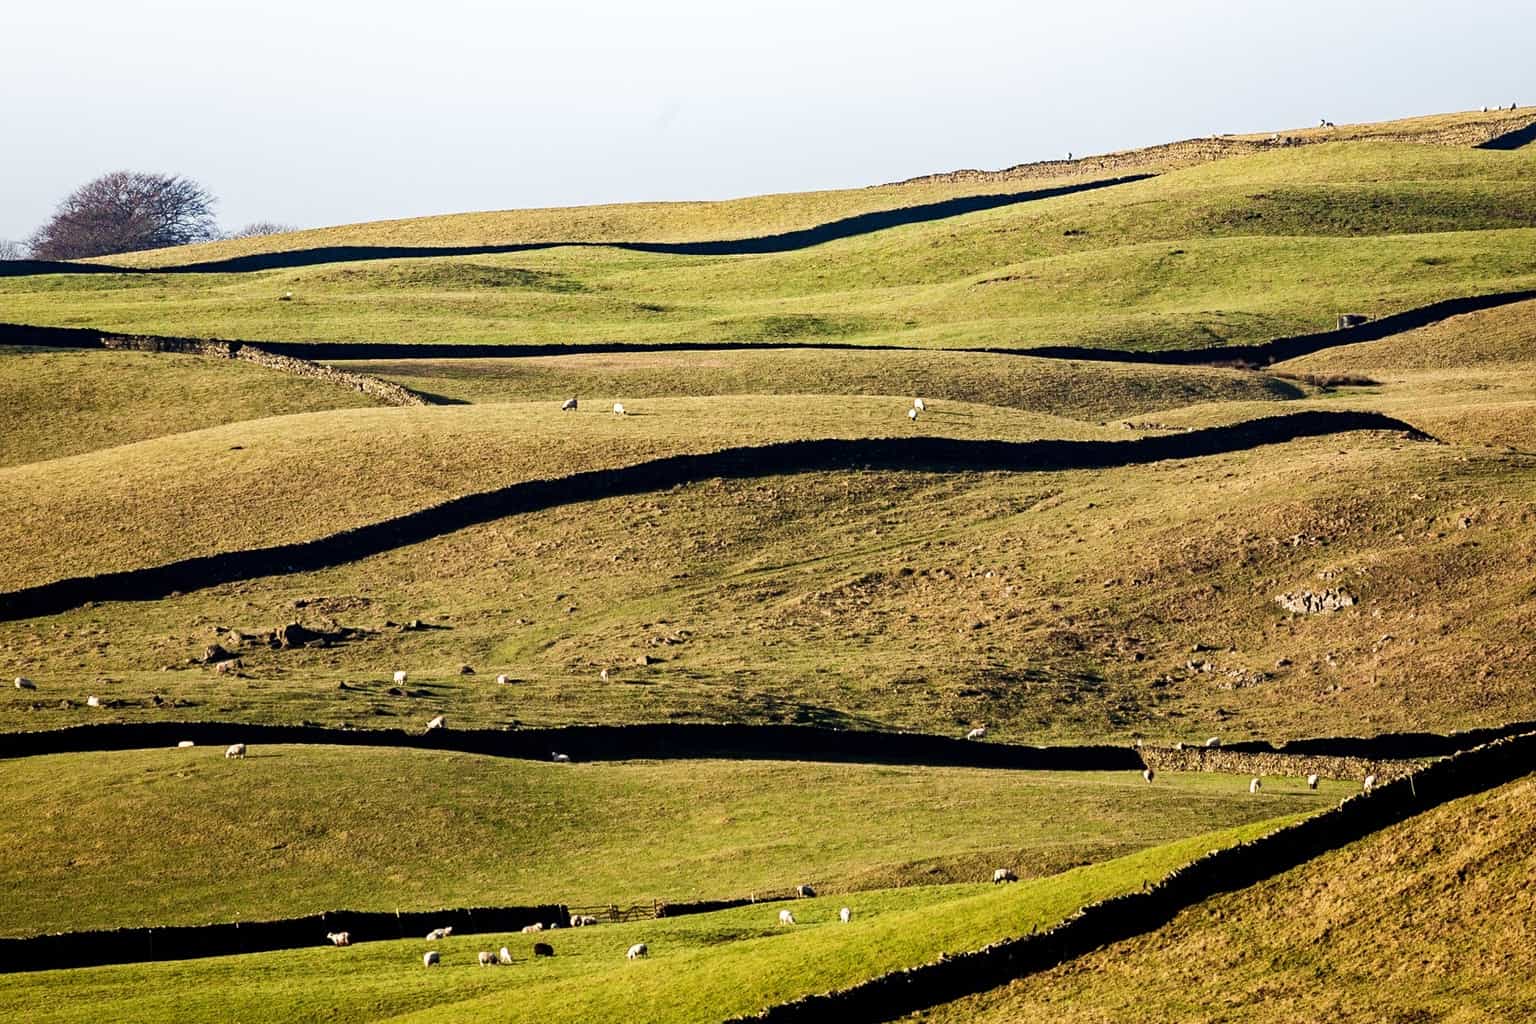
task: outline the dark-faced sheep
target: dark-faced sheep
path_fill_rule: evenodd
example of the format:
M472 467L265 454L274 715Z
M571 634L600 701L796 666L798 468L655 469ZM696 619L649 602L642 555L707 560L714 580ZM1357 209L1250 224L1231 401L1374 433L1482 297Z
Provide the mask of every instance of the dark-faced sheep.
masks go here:
M992 878L993 884L1017 882L1018 878L1016 874L1013 870L1006 868L996 868Z
M1262 784L1260 778L1253 778L1250 783L1249 790L1250 794L1256 794L1260 792Z
M1142 775L1145 781L1149 783L1153 782L1156 774L1155 769L1149 766L1144 769Z
M430 967L436 965L440 965L441 961L439 952L435 951L429 951L423 954L423 963L425 967Z
M807 884L797 885L796 894L798 898L812 898L816 896L815 891L811 885Z
M1306 779L1306 783L1309 789L1314 790L1318 788L1320 777L1318 774L1309 774Z
M562 402L561 411L578 411L578 398L574 396Z
M36 690L36 684L27 677L16 677L14 681L14 687L19 690Z
M341 947L350 946L351 942L350 937L350 933L346 931L327 933L326 937L334 946Z
M490 951L480 951L477 958L479 966L484 967L495 966L499 963L497 955Z
M627 959L633 960L646 957L648 956L648 946L644 943L637 943L629 947L626 955Z

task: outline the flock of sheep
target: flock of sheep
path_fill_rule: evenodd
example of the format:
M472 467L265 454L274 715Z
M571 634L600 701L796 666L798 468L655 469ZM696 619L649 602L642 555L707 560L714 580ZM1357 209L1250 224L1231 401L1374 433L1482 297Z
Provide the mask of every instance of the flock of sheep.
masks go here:
M919 397L913 400L913 404L907 411L908 418L915 422L920 413L927 411L927 406L923 398ZM562 412L579 411L579 399L576 395L563 401L560 408ZM616 402L612 407L613 414L622 416L627 415L627 410L623 404Z

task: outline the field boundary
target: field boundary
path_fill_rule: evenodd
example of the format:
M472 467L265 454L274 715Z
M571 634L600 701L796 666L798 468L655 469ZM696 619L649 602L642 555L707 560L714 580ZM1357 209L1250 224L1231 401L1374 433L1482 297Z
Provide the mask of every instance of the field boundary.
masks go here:
M68 262L23 260L0 262L0 278L66 273L173 274L204 273L242 273L374 260L511 254L560 248L608 248L655 255L716 256L760 255L789 252L898 227L941 220L970 213L1134 183L1157 176L1153 173L1139 173L1015 192L970 196L858 214L806 228L747 238L688 242L600 241L556 241L467 246L328 246L264 253L151 268Z
M1043 932L995 942L979 950L947 955L919 967L894 971L855 985L771 1006L755 1014L730 1019L726 1024L812 1022L836 1019L846 1024L874 1024L998 987L1024 975L1040 972L1108 945L1151 932L1172 920L1178 913L1210 897L1247 888L1450 801L1490 789L1532 773L1536 733L1525 733L1468 750L1432 763L1416 773L1340 802L1339 806L1245 843L1211 852L1175 870L1147 889L1088 904L1062 923Z
M798 440L662 457L615 468L585 471L558 478L534 479L464 496L398 516L307 541L197 556L155 566L56 580L0 594L0 622L60 613L96 601L155 600L224 583L330 568L507 517L608 498L654 492L711 479L753 479L767 476L842 470L957 472L1018 472L1102 469L1229 453L1311 437L1370 430L1398 432L1411 439L1433 440L1407 423L1384 414L1361 411L1309 411L1259 418L1231 425L1122 441L990 441L930 437Z
M99 329L0 323L0 345L65 348L134 348L143 351L221 353L227 347L233 354L249 349L278 358L299 359L324 370L330 361L508 359L628 353L807 350L976 354L1176 366L1265 366L1327 349L1388 338L1465 314L1536 299L1536 288L1441 300L1387 315L1355 326L1278 338L1251 345L1143 351L1074 346L985 346L934 348L887 343L829 342L800 344L717 341L695 342L595 342L526 344L468 343L249 341L116 333ZM395 404L425 404L418 394L420 400Z

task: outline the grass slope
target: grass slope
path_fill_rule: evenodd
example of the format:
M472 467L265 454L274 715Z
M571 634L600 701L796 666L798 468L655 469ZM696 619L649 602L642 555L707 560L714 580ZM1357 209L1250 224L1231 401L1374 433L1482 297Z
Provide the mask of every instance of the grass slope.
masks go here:
M632 762L550 765L438 752L274 745L254 748L246 762L226 761L216 748L48 756L7 763L0 819L12 823L0 846L0 885L13 895L0 910L0 934L279 918L340 908L374 910L563 902L578 905L737 897L811 882L826 894L891 886L985 880L998 865L1012 866L1024 877L1042 875L1214 830L1323 807L1349 788L1343 782L1312 793L1294 779L1251 799L1244 779L1207 774L1170 776L1148 787L1136 773L1054 773L743 761Z
M186 356L123 352L92 352L27 349L0 349L0 401L8 411L8 422L0 437L0 467L58 458L180 432L270 416L375 405L368 397L322 382L285 375L248 364Z
M1536 285L1536 180L1526 155L1391 144L1350 145L1279 151L1222 162L1131 185L904 227L781 255L713 258L653 256L602 249L564 249L508 255L346 264L237 275L51 276L0 280L0 318L19 322L257 340L545 343L618 341L774 344L896 341L928 348L1076 344L1143 349L1246 343L1330 325L1340 311L1377 315L1453 296Z
M1527 779L1434 810L1251 889L1206 901L1153 934L1123 942L1046 973L911 1019L936 1023L1001 1024L1049 1018L1069 1024L1108 1024L1129 1018L1181 1022L1308 1020L1354 1021L1508 1021L1529 1019L1536 1010L1530 978L1536 962L1536 945L1529 913L1536 820L1529 811L1536 784Z
M619 1006L626 1021L666 1024L715 1021L808 993L851 984L870 976L1056 923L1086 902L1135 889L1204 852L1266 832L1279 823L1271 821L1174 842L1109 862L1011 886L928 887L796 902L793 930L776 925L778 905L750 907L715 914L566 931L536 937L555 944L554 959L531 960L532 936L464 936L438 943L445 966L425 972L419 959L427 943L415 941L171 963L0 976L0 1015L22 1015L39 1024L123 1018L146 1022L258 1017L268 1021L457 1020L575 1022L610 1019ZM474 967L474 951L508 945L519 962L493 971ZM650 959L627 963L623 950L638 940L650 945ZM837 923L837 907L845 900L856 912L848 926Z

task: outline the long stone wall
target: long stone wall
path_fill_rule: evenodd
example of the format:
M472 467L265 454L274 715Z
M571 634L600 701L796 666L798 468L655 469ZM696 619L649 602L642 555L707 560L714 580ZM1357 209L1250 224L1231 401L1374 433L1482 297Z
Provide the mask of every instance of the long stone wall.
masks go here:
M1169 171L1236 156L1250 155L1289 147L1345 141L1383 141L1467 148L1472 147L1503 148L1500 140L1529 141L1525 136L1536 124L1536 116L1529 107L1514 111L1492 111L1476 119L1444 127L1411 132L1394 132L1382 125L1345 126L1332 129L1308 129L1267 136L1210 136L1074 159L1031 162L997 170L965 169L910 178L893 184L1003 182L1066 177L1080 174L1106 172Z
M1173 872L1151 888L1090 904L1059 925L1037 934L997 942L979 950L950 955L920 967L888 973L850 988L804 997L726 1023L810 1024L835 1019L844 1024L875 1024L1006 984L1015 978L1045 970L1104 946L1155 930L1172 920L1178 913L1214 895L1246 888L1447 802L1498 786L1529 774L1536 765L1536 733L1503 739L1435 762L1416 773L1342 802L1339 806L1255 840L1210 853Z
M1186 747L1179 749L1168 747L1143 747L1137 749L1144 763L1158 772L1214 772L1261 777L1305 777L1314 773L1328 779L1361 781L1373 773L1380 783L1410 775L1419 765L1412 761L1367 759L1355 757L1253 752L1221 748Z

